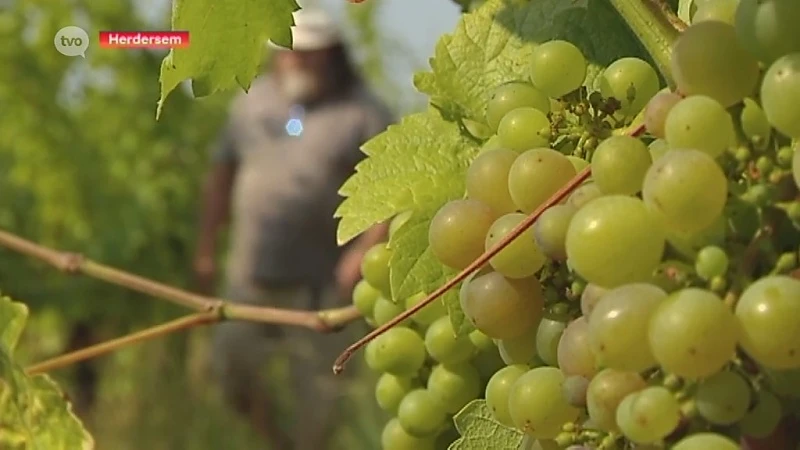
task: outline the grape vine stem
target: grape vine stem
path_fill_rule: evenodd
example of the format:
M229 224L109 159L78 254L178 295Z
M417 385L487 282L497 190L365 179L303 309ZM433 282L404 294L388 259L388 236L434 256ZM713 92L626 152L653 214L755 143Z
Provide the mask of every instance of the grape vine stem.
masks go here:
M31 366L28 370L39 373L61 367L104 354L128 345L193 327L228 320L240 320L274 324L304 327L323 333L338 331L351 322L361 317L360 313L352 306L315 311L250 306L227 302L223 299L199 295L93 261L76 253L58 251L33 242L0 228L0 246L41 261L65 273L73 275L81 274L179 305L198 312L130 334L59 356Z
M429 304L434 301L488 263L490 259L533 225L536 220L549 208L559 203L569 196L572 192L591 176L591 166L587 166L514 228L506 236L485 252L457 275L429 295L422 301L371 332L347 348L335 361L333 367L333 373L338 374L343 371L345 365L355 352L399 323L404 321ZM627 134L636 137L645 131L644 125L637 125L629 130Z
M619 15L626 23L652 58L668 85L673 86L670 67L670 62L673 44L682 31L688 26L675 14L664 0L606 0L614 7Z

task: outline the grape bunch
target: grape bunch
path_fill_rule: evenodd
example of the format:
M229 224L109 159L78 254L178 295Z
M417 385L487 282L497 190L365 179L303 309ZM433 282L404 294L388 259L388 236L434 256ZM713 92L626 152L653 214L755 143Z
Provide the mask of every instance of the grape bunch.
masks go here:
M439 300L429 305L369 343L365 352L367 366L380 374L375 385L375 396L378 406L393 417L385 424L382 434L382 447L386 450L418 449L423 450L445 450L457 436L450 417L472 400L482 396L488 378L504 365L491 340L477 329L464 336L456 335L443 303ZM362 279L354 289L353 302L370 326L382 326L426 297L421 294L399 301L392 298L389 286L389 262L392 251L385 242L368 249L362 262ZM390 236L409 218L407 213L394 218L390 226Z
M384 430L384 450L423 448L445 425L446 416L482 393L497 422L521 431L541 449L644 450L666 448L677 450L794 449L798 442L762 444L800 416L800 56L800 3L796 0L697 0L691 23L673 44L670 71L675 87L666 87L649 62L628 56L612 63L587 87L587 60L578 48L565 40L550 40L533 48L528 76L497 86L487 102L485 124L492 133L467 171L465 197L443 205L429 224L429 248L443 266L462 271L511 233L527 216L547 206L530 229L525 229L460 285L460 306L476 332L457 337L438 302L426 307L408 324L388 331L370 344L365 355L371 368L384 372L376 393L380 404L397 415ZM365 315L378 326L402 311L377 293L373 308L363 299ZM494 371L483 384L477 358L491 362L490 353L503 361L481 365ZM563 192L564 185L581 181L571 192ZM365 282L381 291L379 279L369 280Z

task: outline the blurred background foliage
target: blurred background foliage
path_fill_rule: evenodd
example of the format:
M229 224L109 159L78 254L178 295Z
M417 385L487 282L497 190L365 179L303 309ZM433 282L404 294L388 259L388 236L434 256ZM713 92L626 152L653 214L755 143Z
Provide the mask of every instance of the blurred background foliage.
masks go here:
M62 26L81 25L95 40L98 29L131 30L168 28L169 4L154 13L151 2L134 0L102 1L0 0L0 202L0 227L47 246L77 252L101 262L180 287L188 288L200 186L207 163L207 151L222 123L233 91L195 101L185 88L171 95L161 120L155 121L159 66L164 53L143 50L101 51L91 44L86 59L64 57L53 49L53 36ZM213 449L264 448L249 428L224 407L208 369L207 328L132 347L90 363L52 373L73 401L101 449ZM185 312L178 307L87 278L67 276L32 260L0 248L0 291L30 306L31 318L19 350L23 362L32 362L167 320ZM381 0L373 0L361 6L347 8L348 31L358 45L353 50L366 76L399 114L417 106L402 103L401 90L386 77L385 60L404 51L385 42L374 22ZM385 419L374 404L371 375L354 365L361 382L354 383L336 448L353 450L378 448L379 431ZM363 326L347 329L354 337L364 332Z

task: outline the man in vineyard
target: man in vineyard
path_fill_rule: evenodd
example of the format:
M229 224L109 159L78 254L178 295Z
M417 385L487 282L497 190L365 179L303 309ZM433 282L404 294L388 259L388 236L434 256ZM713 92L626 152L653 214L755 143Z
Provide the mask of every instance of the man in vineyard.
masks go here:
M214 162L205 187L200 235L194 269L203 292L212 293L217 239L230 207L232 224L225 297L232 301L255 305L311 310L344 305L360 275L360 262L366 249L385 238L386 226L380 225L366 232L352 244L343 248L336 245L334 211L340 202L339 187L353 173L355 164L364 156L359 149L364 142L387 127L391 119L386 107L371 94L350 64L340 34L330 18L319 10L305 9L296 13L293 31L293 50L276 49L270 73L255 82L248 94L239 96L232 105L229 121L214 152ZM333 359L349 343L345 334L323 335L298 327L280 327L244 322L225 322L216 328L214 338L214 365L226 395L236 409L245 414L274 449L317 450L327 448L325 440L331 428L334 404L345 393L330 369ZM294 434L283 433L273 413L274 395L268 395L262 379L263 363L282 352L289 352L292 387L280 386L292 396Z

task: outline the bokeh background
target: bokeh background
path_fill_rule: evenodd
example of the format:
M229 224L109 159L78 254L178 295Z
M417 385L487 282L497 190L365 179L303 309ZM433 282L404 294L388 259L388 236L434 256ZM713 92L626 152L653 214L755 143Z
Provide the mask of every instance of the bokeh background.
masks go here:
M40 0L0 0L0 228L55 248L80 252L92 259L183 288L190 288L190 265L194 244L200 184L208 163L208 149L220 127L233 91L202 99L192 99L187 88L170 95L161 120L155 121L159 67L165 51L103 50L96 46L97 30L149 30L168 29L170 0L66 1ZM224 406L209 369L208 329L197 330L142 344L84 364L52 372L97 440L97 449L204 450L265 448L251 430ZM178 307L87 278L67 276L32 260L0 248L0 292L30 305L31 317L18 353L24 363L34 362L164 321L185 312ZM358 6L342 0L318 1L342 23L362 72L399 116L423 107L425 100L412 89L412 72L424 68L439 36L454 28L460 10L449 0L370 0ZM373 398L374 379L358 362L348 368L360 372L351 387L342 424L332 448L354 450L380 449L379 434L385 419ZM66 25L81 25L94 39L85 59L60 56L52 44L56 31ZM359 323L346 330L355 338L367 330Z

